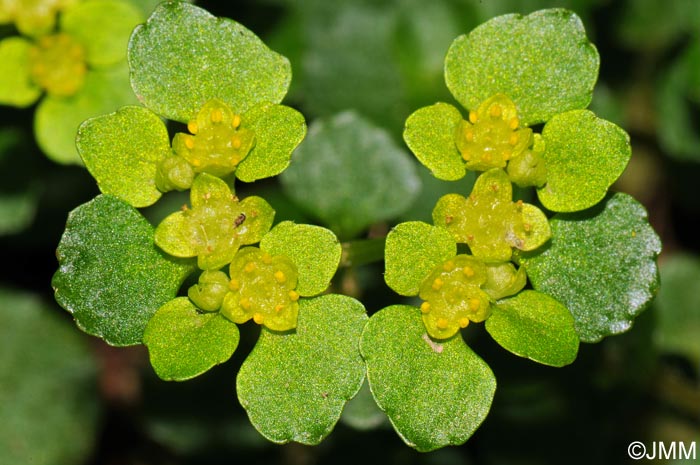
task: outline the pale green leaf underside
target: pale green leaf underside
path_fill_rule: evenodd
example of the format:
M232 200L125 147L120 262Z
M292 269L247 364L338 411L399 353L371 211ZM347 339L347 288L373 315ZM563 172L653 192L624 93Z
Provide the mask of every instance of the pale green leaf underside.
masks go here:
M169 136L166 127L157 115L142 107L130 106L121 109L116 112L86 121L79 129L76 144L86 166L96 180L101 191L118 197L136 207L144 207L155 203L161 196L161 192L156 188L155 179L158 162L170 154Z
M373 223L394 218L408 208L415 198L421 185L414 164L404 149L398 147L387 132L377 127L354 112L344 112L330 118L315 121L307 138L294 154L294 163L282 174L281 179L286 192L307 211L344 238L353 238Z
M216 365L224 362L229 359L237 347L239 340L238 327L219 313L200 313L188 297L179 297L163 305L149 321L144 333L143 342L148 347L151 364L159 377L165 380L185 380L198 376Z
M99 399L97 389L97 364L83 335L65 321L54 306L47 305L35 296L0 288L0 316L3 322L0 326L0 435L0 456L3 462L14 465L48 465L85 463L88 459L99 429Z
M59 268L52 281L57 302L71 313L79 327L88 333L103 338L107 343L117 346L141 344L144 328L157 309L174 297L184 279L194 268L193 262L177 261L167 257L156 249L153 239L154 229L138 211L123 201L109 195L101 195L72 211L57 250Z
M543 364L559 367L572 363L575 359L578 351L579 338L574 327L574 319L566 307L548 295L530 290L526 290L511 298L500 301L494 307L493 313L486 321L486 330L501 346L515 354Z
M613 123L596 117L593 113L587 110L576 110L556 115L545 125L542 135L545 141L545 150L542 155L547 171L547 183L537 190L538 198L549 211L568 212L578 211L591 207L603 199L609 187L617 180L624 170L631 156L631 149L629 137L625 131Z
M41 90L33 82L30 74L29 51L32 46L32 42L20 37L10 37L0 41L0 104L21 107L29 106L37 100L41 94Z
M435 266L457 255L457 245L452 235L447 229L434 226L421 222L407 222L397 225L387 236L385 250L385 280L388 286L399 294L407 296L418 295L420 284Z
M548 294L566 306L574 317L576 329L582 342L596 342L606 336L621 333L629 329L634 319L647 305L657 292L659 281L656 259L661 249L661 241L648 222L646 210L629 195L618 193L594 208L582 212L556 215L550 220L552 238L548 245L531 253L524 253L520 261L525 268L535 290Z
M242 126L253 130L255 137L255 146L237 168L235 176L245 182L251 182L261 179L274 176L285 170L289 164L293 151L305 137L307 128L304 116L293 108L282 105L266 103L255 106L244 114Z
M296 330L284 333L273 332L263 328L256 346L241 367L237 379L237 391L239 400L247 412L252 424L266 437L275 443L298 442L305 444L317 444L329 434L340 417L345 403L356 394L361 387L365 372L364 363L359 352L359 339L368 317L361 303L349 297L332 294L300 301L299 317Z
M204 10L189 4L180 2L167 2L158 6L145 25L136 28L130 40L128 53L133 88L140 100L149 108L164 117L183 122L191 120L205 103L214 98L220 99L238 113L244 113L258 103L265 102L279 103L286 94L291 78L291 67L286 58L272 51L253 33L241 25L229 19L218 19Z
M60 29L68 34L85 47L87 63L94 67L102 67L112 65L125 59L128 41L134 27L144 20L141 12L128 2L117 0L94 0L77 5L67 10L60 18L61 22Z
M507 94L516 105L521 122L527 125L548 121L554 114L589 106L598 73L599 57L597 50L587 39L580 19L573 12L562 9L539 10L527 16L512 14L497 17L479 26L466 35L458 37L451 45L445 61L445 78L448 87L457 100L467 109L475 110L480 103L496 93Z
M331 231L321 227L284 221L275 226L270 232L263 237L260 243L260 249L272 255L283 255L290 259L296 266L299 274L296 291L303 296L311 296L319 294L328 288L331 280L335 274L340 261L341 253L341 246L336 237Z
M361 352L367 363L367 375L372 392L378 404L388 416L397 432L407 444L421 451L429 451L445 446L462 444L472 435L488 414L496 387L496 380L489 366L466 345L459 334L445 341L436 342L428 337L418 309L403 305L395 305L384 309L372 316L366 326L361 339Z
M73 96L67 98L50 96L46 96L38 106L35 115L35 133L38 143L42 150L48 157L57 162L67 164L83 164L76 148L76 137L79 125L90 118L111 113L126 105L134 105L138 103L129 83L129 70L125 60L121 64L102 70L93 70L87 74L84 86Z
M421 163L429 169L435 177L443 180L452 181L464 178L466 171L465 166L455 144L456 127L462 119L460 111L453 106L445 103L437 103L431 106L421 108L410 115L406 121L403 136L405 142Z

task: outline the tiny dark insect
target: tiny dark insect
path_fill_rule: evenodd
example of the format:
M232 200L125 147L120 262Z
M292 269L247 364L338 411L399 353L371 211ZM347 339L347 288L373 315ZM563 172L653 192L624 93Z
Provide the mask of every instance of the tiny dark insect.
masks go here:
M234 227L237 228L246 220L246 216L245 213L241 213L235 220L234 223Z

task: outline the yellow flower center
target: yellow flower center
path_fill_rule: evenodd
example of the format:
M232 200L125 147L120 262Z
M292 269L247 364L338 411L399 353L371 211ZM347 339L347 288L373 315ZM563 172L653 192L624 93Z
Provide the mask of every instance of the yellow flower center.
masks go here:
M30 49L30 70L32 78L37 85L45 90L49 94L64 97L73 95L82 88L87 70L85 48L65 33L60 33L53 35L45 36L38 40L35 46Z

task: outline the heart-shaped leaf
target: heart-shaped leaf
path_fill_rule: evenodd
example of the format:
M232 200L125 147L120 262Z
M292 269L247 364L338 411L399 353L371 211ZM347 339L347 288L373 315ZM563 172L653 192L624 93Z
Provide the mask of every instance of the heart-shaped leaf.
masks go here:
M372 392L380 408L385 411L397 432L407 444L421 451L428 451L449 445L458 445L463 443L471 436L488 414L496 387L496 380L489 366L465 344L459 333L448 340L436 342L427 335L418 309L408 306L396 305L383 309L371 317L362 335L361 352L367 363L367 375Z
M469 34L458 37L448 50L445 62L445 79L448 87L457 100L467 109L475 110L481 102L498 93L506 94L516 104L521 121L525 126L548 121L554 114L587 107L592 97L592 91L598 75L599 57L597 50L586 37L584 28L578 16L572 12L562 9L546 9L524 16L513 14L496 17L472 30Z
M186 122L193 118L204 104L214 98L222 100L237 113L244 113L257 104L263 102L279 103L286 94L291 78L290 64L286 58L272 51L253 33L241 25L229 19L215 17L202 9L183 2L165 2L158 6L145 24L136 28L129 43L128 55L133 89L143 104L162 116L177 121Z
M574 327L574 319L566 307L548 295L529 290L525 290L513 297L497 302L491 315L486 321L486 329L501 346L515 354L543 364L560 367L572 363L578 353L579 338Z
M175 296L184 279L194 268L192 261L178 261L164 255L154 244L154 229L137 210L121 200L107 195L101 195L71 212L57 251L60 266L52 281L57 302L71 313L79 327L87 333L103 338L107 343L117 346L140 344L146 325L157 309Z
M128 106L113 113L88 120L80 127L76 141L79 152L91 174L95 177L102 192L116 196L136 207L144 207L155 203L162 195L155 185L155 180L158 162L170 154L169 136L166 127L157 115L142 107Z
M314 298L301 300L296 331L281 333L263 329L255 347L241 367L237 379L237 390L239 400L248 413L251 422L262 434L273 442L282 443L294 441L306 444L317 444L329 434L340 417L345 403L359 391L364 377L364 363L358 350L360 336L367 319L364 307L357 301L349 297L338 295L327 295Z
M345 112L328 119L316 120L311 128L309 136L294 154L294 163L281 176L285 191L300 205L343 238L353 238L373 223L394 218L410 206L420 187L414 164L405 151L397 146L387 132L375 126L354 112Z
M617 193L600 205L586 211L569 214L557 214L550 221L553 236L549 245L537 251L523 254L521 260L535 289L551 296L566 306L574 316L576 329L582 342L596 342L606 336L621 333L629 329L634 319L647 305L655 295L659 284L659 279L656 259L661 249L661 241L647 221L647 214L643 207L628 194Z
M201 313L187 297L178 297L162 306L149 321L144 333L143 342L148 347L151 363L158 376L165 380L186 380L192 378L229 359L238 345L239 335L238 327L219 313Z
M571 212L586 209L596 204L603 199L609 187L623 172L631 156L630 138L625 131L613 123L596 117L593 113L587 110L578 110L555 115L544 127L542 135L545 141L545 150L541 155L545 163L547 174L547 183L537 190L538 198L547 209L559 212Z

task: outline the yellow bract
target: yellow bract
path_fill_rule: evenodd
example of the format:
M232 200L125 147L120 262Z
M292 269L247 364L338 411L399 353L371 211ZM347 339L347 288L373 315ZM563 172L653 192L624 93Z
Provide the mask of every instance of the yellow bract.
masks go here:
M65 33L60 33L55 35L45 36L38 40L35 46L30 49L29 57L30 61L30 69L32 78L37 85L45 90L48 94L65 97L73 95L83 86L87 69L85 48Z
M272 256L256 247L245 247L239 251L230 266L230 278L229 291L224 298L221 313L235 323L240 324L252 319L256 323L275 331L285 331L295 328L297 323L299 294L295 291L298 275L296 266L285 256Z
M468 170L484 171L494 168L504 168L509 160L521 153L529 146L532 132L529 128L520 128L520 123L514 103L506 96L502 94L497 94L484 101L476 111L470 111L468 120L462 120L457 126L455 137L455 142Z
M420 307L424 324L430 336L437 339L444 339L453 336L459 329L467 326L470 321L477 322L483 322L491 313L489 296L480 288L486 283L487 273L485 265L477 259L468 255L457 255L457 256L437 266L423 281L420 287L419 295L424 301Z
M222 101L214 99L205 104L194 119L186 125L190 134L182 133L176 134L173 140L173 148L175 152L186 160L197 173L204 172L217 176L224 176L233 172L241 161L248 155L255 143L255 136L252 130L244 126L241 116L235 113Z

